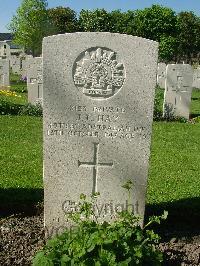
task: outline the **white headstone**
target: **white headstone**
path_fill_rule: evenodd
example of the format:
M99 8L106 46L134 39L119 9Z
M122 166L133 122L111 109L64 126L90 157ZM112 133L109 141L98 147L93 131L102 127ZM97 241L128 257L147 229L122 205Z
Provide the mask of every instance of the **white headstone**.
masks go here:
M10 69L9 60L5 59L0 59L0 86L4 88L5 90L6 88L6 87L10 85Z
M42 71L42 58L40 57L34 57L36 58L29 59L28 63L29 65L27 71L27 80L28 98L28 102L32 104L35 104L39 102L42 102L43 94L43 90Z
M44 119L44 187L45 222L46 228L55 229L66 224L65 214L79 202L79 197L81 193L88 195L99 191L98 207L101 212L97 213L100 219L107 220L115 219L117 210L126 209L128 193L122 186L130 179L133 183L133 188L130 192L130 203L135 214L139 214L143 218L144 212L151 138L153 111L154 93L156 82L158 43L141 38L123 34L105 33L76 33L60 35L44 38L43 49L44 93L44 107L43 111Z
M187 119L189 119L190 106L191 100L192 87L193 77L193 70L191 66L187 64L171 64L167 66L166 75L166 83L164 99L163 112L164 117L183 117Z
M165 88L166 72L166 64L164 63L160 63L158 64L157 79L157 84L159 87L164 89Z
M20 75L21 73L21 59L15 55L11 55L9 59L10 59L10 66L13 73Z
M31 58L32 60L33 56L31 55L26 55L22 61L22 67L21 74L23 79L27 78L27 73L29 66L29 62Z
M196 69L194 69L193 76L193 83L192 87L195 88L200 89L200 67Z

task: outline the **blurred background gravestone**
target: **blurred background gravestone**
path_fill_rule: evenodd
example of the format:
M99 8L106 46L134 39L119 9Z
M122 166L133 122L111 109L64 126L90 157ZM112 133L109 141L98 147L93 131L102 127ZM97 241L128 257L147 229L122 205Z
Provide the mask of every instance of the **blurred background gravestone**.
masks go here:
M187 64L170 64L167 66L166 73L166 83L164 99L163 112L164 117L170 118L171 117L183 117L187 119L189 119L190 106L191 100L192 87L193 77L193 70L191 66Z
M42 104L43 94L43 90L42 71L42 58L40 57L34 57L36 58L31 58L28 60L27 75L27 80L28 98L28 102L32 104L35 104L39 102L41 104Z

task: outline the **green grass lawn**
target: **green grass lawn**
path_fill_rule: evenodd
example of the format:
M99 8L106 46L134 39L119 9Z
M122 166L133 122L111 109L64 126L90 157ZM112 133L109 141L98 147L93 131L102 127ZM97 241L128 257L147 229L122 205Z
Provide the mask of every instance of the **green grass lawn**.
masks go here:
M21 84L25 85L25 84L21 79L21 75L14 73L11 71L10 72L10 81L11 85L14 84L18 84L16 85Z
M182 199L200 197L200 142L199 138L200 134L200 124L193 124L173 122L154 122L153 130L149 176L148 197L148 202L152 204L157 204L165 202L171 202Z
M200 89L196 89L192 91L192 98L190 111L193 117L198 115L199 117L200 115Z
M42 186L42 118L33 117L29 116L0 116L0 128L4 129L0 131L0 142L4 144L0 146L0 166L1 172L0 187L9 188L15 188L19 187L26 188L35 188Z
M27 94L27 84L26 82L21 80L21 75L16 74L11 72L10 75L10 85L11 89L9 90L14 91L18 93L21 93L26 92Z
M42 187L42 118L27 116L0 116L0 166L0 203L4 205L6 204L11 205L14 203L19 204L41 200L41 193L38 193L37 189Z

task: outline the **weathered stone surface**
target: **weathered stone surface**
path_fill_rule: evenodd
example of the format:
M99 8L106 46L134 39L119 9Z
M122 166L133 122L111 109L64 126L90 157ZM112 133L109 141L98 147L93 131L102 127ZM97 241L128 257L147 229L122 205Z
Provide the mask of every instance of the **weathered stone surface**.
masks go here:
M21 72L22 76L23 79L27 78L27 73L29 66L29 62L31 58L32 60L33 56L31 55L27 55L23 58L22 63L22 68Z
M166 85L165 92L163 109L163 113L164 117L171 117L175 116L182 117L189 119L190 106L191 100L192 87L193 77L193 70L191 66L186 64L171 64L167 66L166 75Z
M5 59L0 59L0 86L5 88L7 88L5 87L10 85L10 75L9 70L10 72L9 67L9 60Z
M38 102L42 102L43 89L42 72L42 58L40 57L34 57L36 58L29 59L28 62L29 65L27 69L27 79L28 97L28 102L35 104Z
M109 33L74 33L45 38L43 43L44 99L44 188L45 216L45 225L48 229L55 230L66 224L65 212L73 211L81 193L89 195L95 192L100 192L96 214L101 219L111 220L115 218L117 210L126 209L128 196L127 192L122 186L129 180L133 181L134 187L130 193L130 203L134 212L143 218L145 205L145 196L147 183L148 165L150 150L152 120L153 114L154 90L156 82L158 43L138 37Z
M160 63L158 64L157 77L157 85L161 88L165 88L166 72L166 64L164 63Z
M12 70L12 72L20 75L21 73L21 59L15 55L11 55L9 59L10 61L10 66Z
M193 82L192 87L195 88L200 89L200 67L196 69L194 69L193 76Z

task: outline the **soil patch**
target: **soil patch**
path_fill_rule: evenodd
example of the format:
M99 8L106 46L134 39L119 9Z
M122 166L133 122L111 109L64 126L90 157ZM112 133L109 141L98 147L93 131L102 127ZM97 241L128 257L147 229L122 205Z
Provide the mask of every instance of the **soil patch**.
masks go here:
M32 216L18 215L14 215L0 219L0 224L0 265L4 266L9 265L31 265L32 258L38 250L40 250L45 243L44 239L43 218L43 213L39 213ZM159 249L164 253L165 261L165 265L172 265L176 266L181 265L181 266L188 265L200 265L200 233L192 236L186 236L183 233L182 235L174 232L165 232L162 236L162 240L159 245ZM178 235L178 237L174 237L173 235Z

